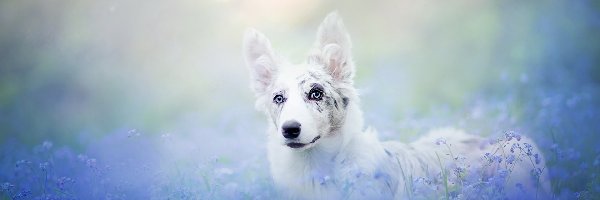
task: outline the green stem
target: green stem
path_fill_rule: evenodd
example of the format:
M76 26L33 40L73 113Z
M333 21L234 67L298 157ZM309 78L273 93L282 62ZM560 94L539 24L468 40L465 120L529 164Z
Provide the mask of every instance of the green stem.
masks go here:
M449 192L448 185L447 174L446 174L444 169L440 158L437 152L435 152L437 158L440 165L441 171L444 181L445 192L445 196L446 200L450 199L449 198Z

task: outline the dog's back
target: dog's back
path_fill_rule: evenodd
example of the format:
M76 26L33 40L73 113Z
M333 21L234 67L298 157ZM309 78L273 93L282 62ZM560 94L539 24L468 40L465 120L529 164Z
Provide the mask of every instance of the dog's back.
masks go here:
M545 159L533 141L526 137L515 135L508 135L500 140L490 140L474 135L467 134L461 130L450 128L444 128L431 131L423 137L411 143L407 144L396 142L382 142L383 147L397 165L396 169L400 171L399 177L397 197L409 197L414 189L415 180L424 179L431 181L432 177L437 177L441 182L445 181L453 187L459 183L463 189L476 186L475 180L465 180L473 176L482 183L494 185L500 180L500 184L496 185L502 194L506 194L511 199L528 199L548 197L551 193L548 173L545 167ZM445 175L441 173L443 168Z

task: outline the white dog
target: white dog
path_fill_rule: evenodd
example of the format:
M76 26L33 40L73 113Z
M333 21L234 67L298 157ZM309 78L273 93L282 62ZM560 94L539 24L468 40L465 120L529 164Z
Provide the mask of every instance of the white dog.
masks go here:
M336 12L328 15L319 28L316 42L305 63L291 64L274 53L268 40L264 35L253 29L247 31L244 40L244 53L246 62L251 72L252 87L257 97L256 107L268 116L269 132L268 154L273 180L283 193L295 198L309 199L354 198L376 197L401 199L413 197L414 183L421 177L444 177L446 187L438 190L440 195L448 195L448 184L456 184L463 178L474 174L481 175L482 183L491 182L485 177L497 177L498 169L506 168L510 176L502 180L506 187L503 194L516 198L535 197L550 191L543 156L532 154L538 150L529 139L511 135L504 140L494 144L480 137L466 134L462 131L450 128L433 131L423 138L410 144L395 142L380 142L373 130L364 128L357 92L353 85L355 68L351 55L351 40ZM466 169L479 169L479 171L458 172L455 179L450 167L462 166ZM538 169L538 176L531 176L532 169ZM510 162L510 155L515 155L514 161Z

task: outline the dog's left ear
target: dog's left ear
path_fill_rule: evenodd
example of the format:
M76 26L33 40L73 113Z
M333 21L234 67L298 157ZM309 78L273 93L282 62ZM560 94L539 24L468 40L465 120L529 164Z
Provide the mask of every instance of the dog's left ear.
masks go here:
M267 91L267 89L273 81L274 75L277 69L277 60L270 43L266 36L254 29L248 29L245 34L243 48L247 67L250 69L251 75L251 86L255 93L260 95Z
M317 40L315 46L315 52L309 58L309 62L317 62L324 65L326 69L334 79L335 81L339 81L351 83L353 78L355 69L351 57L351 41L342 21L337 12L331 12L324 20L319 27L317 35Z

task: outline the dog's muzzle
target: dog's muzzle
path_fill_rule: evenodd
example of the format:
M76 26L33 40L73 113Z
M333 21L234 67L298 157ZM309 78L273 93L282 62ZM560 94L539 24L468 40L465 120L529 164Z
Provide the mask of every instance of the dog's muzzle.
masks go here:
M315 143L317 140L321 138L321 136L319 135L317 136L309 143L300 143L294 142L286 143L287 146L291 148L301 148L307 145Z

